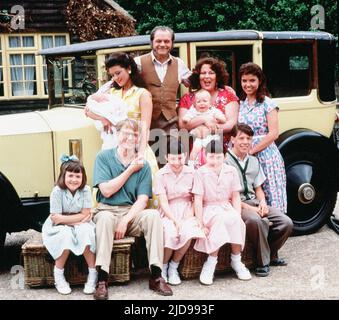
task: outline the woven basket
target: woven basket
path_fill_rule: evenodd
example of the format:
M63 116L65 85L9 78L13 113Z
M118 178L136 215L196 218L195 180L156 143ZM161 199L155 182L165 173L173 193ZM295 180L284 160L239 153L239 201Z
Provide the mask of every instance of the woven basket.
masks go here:
M203 264L207 258L207 254L197 251L193 249L194 241L192 241L191 245L181 261L179 268L179 272L182 279L189 279L198 278L202 269ZM217 274L224 273L232 271L230 264L231 247L230 244L225 244L220 250L218 256L218 261L215 273ZM254 265L255 258L252 244L246 240L245 247L242 253L242 261L246 266L247 268L252 269Z
M41 234L38 234L26 242L22 247L22 254L24 262L25 278L25 284L31 287L52 286L54 285L54 279L53 275L54 261L43 244ZM135 240L132 236L121 240L114 240L112 258L109 273L109 283L123 283L130 280L130 267L131 263L130 256L130 249ZM69 257L65 266L65 277L71 285L84 284L87 279L88 268L83 256L76 256L72 254Z

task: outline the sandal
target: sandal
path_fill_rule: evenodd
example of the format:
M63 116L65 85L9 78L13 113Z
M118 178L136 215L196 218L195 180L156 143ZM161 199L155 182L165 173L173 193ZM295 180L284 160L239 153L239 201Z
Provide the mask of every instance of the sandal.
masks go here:
M271 259L270 265L273 266L286 266L288 263L282 258L277 258L272 260Z
M260 277L265 277L269 275L270 270L269 265L265 265L263 266L258 266L255 270L255 274Z

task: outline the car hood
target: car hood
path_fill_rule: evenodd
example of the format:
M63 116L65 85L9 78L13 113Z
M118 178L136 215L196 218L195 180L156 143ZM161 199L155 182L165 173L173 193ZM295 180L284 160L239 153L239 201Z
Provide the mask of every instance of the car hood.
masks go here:
M0 136L41 133L48 132L65 131L83 127L92 123L92 120L85 117L83 109L73 108L56 108L51 110L5 115L0 116Z
M92 183L91 176L91 169L94 165L95 156L100 149L101 143L100 135L93 124L93 120L86 117L83 110L79 108L59 108L38 112L30 112L17 114L5 115L0 116L0 170L9 180L16 190L20 198L48 197L59 172L60 160L60 155L70 153L70 140L80 140L84 164L88 169L89 173L87 176L89 185Z

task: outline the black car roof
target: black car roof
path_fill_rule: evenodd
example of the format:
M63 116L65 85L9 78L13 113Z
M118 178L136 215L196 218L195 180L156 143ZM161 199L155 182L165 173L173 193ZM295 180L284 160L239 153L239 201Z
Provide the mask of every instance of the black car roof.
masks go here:
M287 31L281 32L261 32L253 30L232 30L228 31L206 32L175 33L175 43L205 41L219 41L223 40L227 41L236 40L272 40L305 39L330 40L328 41L334 40L334 36L328 33L324 32ZM140 36L135 36L98 40L79 43L42 50L38 54L49 56L63 56L79 54L89 54L98 50L114 48L135 46L148 45L150 41L150 35L138 35Z

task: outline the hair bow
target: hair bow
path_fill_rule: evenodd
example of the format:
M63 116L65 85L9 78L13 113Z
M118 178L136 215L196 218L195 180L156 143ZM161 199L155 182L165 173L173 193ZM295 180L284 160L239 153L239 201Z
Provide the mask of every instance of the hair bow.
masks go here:
M60 159L61 160L61 164L62 163L69 161L79 161L78 157L74 155L69 156L65 155L62 155Z

